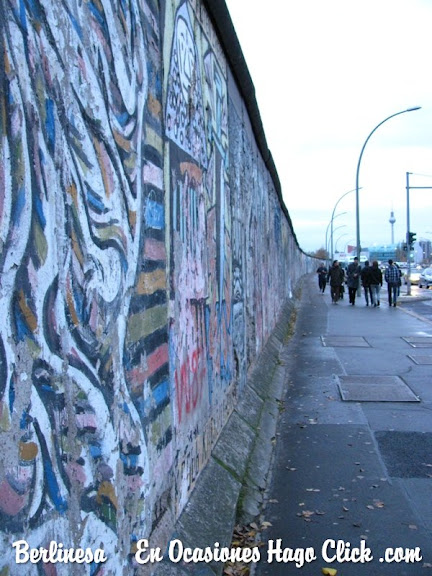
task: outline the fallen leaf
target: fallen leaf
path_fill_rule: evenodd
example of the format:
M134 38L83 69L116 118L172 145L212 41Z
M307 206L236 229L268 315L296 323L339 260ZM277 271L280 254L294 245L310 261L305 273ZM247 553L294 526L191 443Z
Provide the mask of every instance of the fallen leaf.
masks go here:
M310 518L309 517L315 514L315 512L313 511L308 510L304 510L305 511L302 511L301 515L304 517Z

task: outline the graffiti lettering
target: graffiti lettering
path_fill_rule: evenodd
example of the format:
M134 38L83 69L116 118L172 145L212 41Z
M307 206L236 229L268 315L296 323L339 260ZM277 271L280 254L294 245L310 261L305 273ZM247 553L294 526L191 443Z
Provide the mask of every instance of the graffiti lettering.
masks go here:
M177 412L179 423L181 423L183 415L183 411L188 415L195 409L202 394L202 385L205 379L206 371L203 359L203 351L197 348L183 364L180 369L176 371L175 377L177 401Z

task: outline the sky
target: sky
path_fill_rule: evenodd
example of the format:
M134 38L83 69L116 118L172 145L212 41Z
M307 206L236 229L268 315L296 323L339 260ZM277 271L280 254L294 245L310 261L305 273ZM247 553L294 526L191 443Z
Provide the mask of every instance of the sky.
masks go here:
M420 110L400 114L384 122L372 135L365 146L359 169L359 213L361 246L388 245L392 240L392 229L389 219L392 210L396 220L393 230L395 243L405 241L407 229L407 172L409 172L409 200L410 230L416 233L417 238L432 241L432 0L287 0L225 0L252 79L268 145L274 159L281 183L283 198L291 218L300 247L307 252L324 247L329 240L333 210L333 250L345 251L347 244L356 245L356 171L362 147L373 129L389 116L410 108L421 106Z

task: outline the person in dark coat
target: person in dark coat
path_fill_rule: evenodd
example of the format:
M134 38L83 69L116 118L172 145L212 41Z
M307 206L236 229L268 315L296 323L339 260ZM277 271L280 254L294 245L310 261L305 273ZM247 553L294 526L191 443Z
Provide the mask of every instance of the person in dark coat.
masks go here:
M326 267L322 261L321 263L316 272L317 272L318 278L318 283L320 291L324 294L325 290L327 282L327 278L328 272Z
M349 303L353 305L355 304L356 293L359 287L361 270L357 257L355 257L353 262L348 265L347 272L347 283L349 295Z
M335 304L337 304L340 298L341 288L343 284L344 280L344 271L340 266L338 260L334 260L328 274L328 278L330 285L330 289L332 301Z
M380 292L382 285L383 281L383 277L382 272L378 265L378 261L374 260L371 267L370 272L370 285L372 296L372 302L374 307L380 306Z
M372 293L370 282L370 278L371 268L369 264L369 261L365 261L364 266L361 270L361 274L360 275L361 279L361 283L364 289L365 300L366 302L366 306L369 306L369 300L372 306L373 302Z

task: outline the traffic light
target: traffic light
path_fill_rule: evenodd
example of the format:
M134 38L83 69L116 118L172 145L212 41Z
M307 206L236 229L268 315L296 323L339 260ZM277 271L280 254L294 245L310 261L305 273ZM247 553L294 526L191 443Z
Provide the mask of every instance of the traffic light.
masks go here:
M416 240L416 233L410 232L409 233L409 245L412 250L413 248L413 246Z

